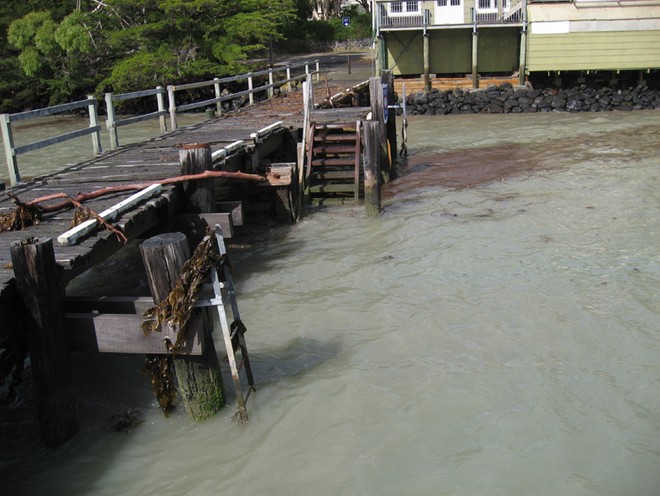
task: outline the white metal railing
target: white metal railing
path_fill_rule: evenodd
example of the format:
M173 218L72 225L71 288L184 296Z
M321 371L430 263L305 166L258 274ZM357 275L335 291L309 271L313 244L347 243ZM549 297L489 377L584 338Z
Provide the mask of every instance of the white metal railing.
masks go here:
M288 92L292 90L291 82L303 80L313 75L320 82L320 65L318 59L304 63L284 66L227 78L216 78L210 81L170 86L121 94L105 93L105 100L107 116L106 125L110 135L110 143L113 150L119 147L118 128L151 119L159 118L161 133L167 133L166 117L169 114L172 131L178 129L176 113L216 104L217 113L222 113L222 102L247 95L250 106L254 103L254 93L265 92L270 99L276 87L286 86ZM92 95L85 100L13 114L0 114L0 125L11 187L21 182L17 157L18 155L86 135L91 134L94 155L102 153L100 133L101 127L98 122L98 100ZM88 108L90 124L88 127L21 146L15 146L12 128L12 123L66 112L84 107ZM116 119L115 102L148 97L156 96L157 104L157 111L120 119ZM214 88L214 98L176 106L176 92L211 86ZM234 93L222 93L221 84L241 81L247 82L247 89ZM268 83L254 88L254 78L267 76ZM165 108L164 93L168 94L169 108ZM284 73L283 78L276 78L277 73ZM305 71L297 75L295 73L303 67Z
M92 96L88 96L87 100L58 105L40 109L11 114L0 114L0 122L11 186L16 186L21 180L18 165L17 156L24 153L46 147L82 136L92 134L93 153L96 155L102 153L100 134L101 128L98 123L98 101ZM88 109L90 123L89 127L77 130L21 146L15 147L11 123L58 114L85 107Z
M451 22L444 16L440 16L434 7L427 10L430 14L426 20L422 9L426 5L433 5L437 2L417 2L421 7L419 13L403 12L395 12L390 5L402 3L391 1L378 1L378 7L376 17L376 25L378 29L389 30L412 28L420 28L439 26L454 26L458 24L469 24L469 22ZM492 0L487 2L492 8L479 7L477 2L476 12L474 7L461 2L462 6L456 7L465 9L471 14L468 18L478 25L517 23L524 23L524 11L526 2L522 0L509 4L509 0L498 0L503 3L498 9L496 0ZM463 13L461 19L465 18Z

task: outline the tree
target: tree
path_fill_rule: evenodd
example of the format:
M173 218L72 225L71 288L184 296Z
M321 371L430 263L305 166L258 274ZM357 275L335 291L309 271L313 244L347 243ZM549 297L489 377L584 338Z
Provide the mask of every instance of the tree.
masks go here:
M38 76L46 85L50 95L49 104L56 104L84 97L85 93L99 68L102 58L95 38L100 35L86 14L80 11L75 11L65 17L59 23L54 19L50 11L39 11L30 13L10 24L8 32L8 43L20 51L18 59L23 72L30 77Z

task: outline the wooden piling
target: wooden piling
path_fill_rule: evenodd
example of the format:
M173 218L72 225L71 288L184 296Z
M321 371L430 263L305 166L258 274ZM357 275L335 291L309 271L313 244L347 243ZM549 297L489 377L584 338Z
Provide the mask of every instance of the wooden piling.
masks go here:
M35 239L11 244L11 256L18 290L28 310L30 323L25 330L27 337L36 394L37 408L42 442L47 446L54 447L64 443L79 431L79 423L76 403L71 384L71 354L66 335L63 304L64 292L60 277L60 271L55 261L52 239L39 240Z
M387 114L388 116L386 124L387 146L387 169L388 169L385 182L389 182L393 171L393 167L397 154L397 138L396 115L396 109L388 109ZM382 75L382 81L387 87L386 99L387 105L395 105L397 100L394 88L394 78L392 70L385 70Z
M381 149L380 142L380 134L379 123L375 121L363 121L364 149L363 153L364 181L365 200L367 216L372 217L378 215L381 209L380 180Z
M427 94L431 91L430 68L430 55L429 38L429 34L426 30L423 34L423 72L424 90Z
M186 199L185 208L187 213L203 213L215 212L214 179L195 181L190 182L184 185L184 195ZM212 168L211 146L206 143L185 144L179 152L179 156L181 167L181 174L185 175L201 173Z
M473 89L479 88L478 62L478 30L475 23L475 26L473 27L472 46L472 52L471 61L472 71L471 69L472 85Z
M225 402L225 396L219 363L211 335L210 321L204 328L203 352L201 356L174 356L175 371L179 388L179 392L188 413L194 420L202 420L211 416L218 412ZM189 257L188 241L183 233L167 233L150 238L140 246L142 257L147 273L148 282L156 304L166 298L178 279L183 265ZM170 336L173 343L175 336Z

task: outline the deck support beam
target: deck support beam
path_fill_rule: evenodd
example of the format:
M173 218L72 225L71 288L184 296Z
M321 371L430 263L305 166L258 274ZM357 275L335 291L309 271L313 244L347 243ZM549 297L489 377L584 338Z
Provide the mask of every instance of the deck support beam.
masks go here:
M16 242L11 245L11 254L18 291L28 311L29 321L26 331L36 395L37 409L42 443L47 446L54 447L63 443L75 435L79 429L78 413L71 383L71 352L67 341L64 316L64 291L60 276L60 271L55 261L54 251L52 239L41 240L35 239L30 241Z

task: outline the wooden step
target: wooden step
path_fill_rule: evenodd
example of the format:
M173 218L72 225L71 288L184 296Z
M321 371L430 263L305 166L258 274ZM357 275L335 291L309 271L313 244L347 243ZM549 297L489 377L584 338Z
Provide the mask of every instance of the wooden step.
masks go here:
M344 179L354 181L355 175L354 170L346 170L342 171L324 171L314 172L311 174L310 181L313 183L319 180L337 180Z
M338 146L325 146L313 147L313 154L326 154L324 155L333 154L355 154L355 146Z
M314 135L314 142L355 142L358 136L354 133L348 133L342 134L332 133L334 134L318 135Z
M313 167L334 166L355 166L355 157L348 157L346 158L314 158L311 164Z
M353 183L340 184L334 183L318 185L313 185L309 187L310 194L333 193L347 193L354 194L355 188Z
M351 122L335 122L331 124L330 123L320 124L316 124L315 126L317 130L350 130L354 132L356 128L356 122L355 121Z

